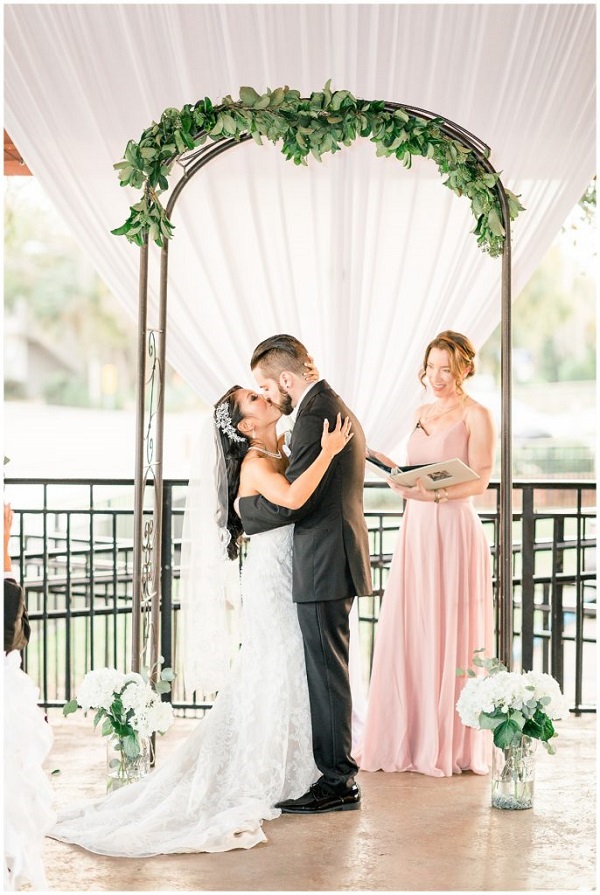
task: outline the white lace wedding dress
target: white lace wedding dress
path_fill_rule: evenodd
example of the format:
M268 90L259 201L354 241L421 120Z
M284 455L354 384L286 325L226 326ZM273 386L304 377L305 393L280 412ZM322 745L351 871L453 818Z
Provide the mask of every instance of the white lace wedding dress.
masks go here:
M237 848L249 848L267 839L260 824L281 814L273 805L281 799L300 797L320 775L313 758L310 715L302 639L291 594L293 525L253 536L242 574L242 646L233 663L227 684L219 693L213 707L171 757L139 782L121 789L100 800L62 814L49 835L100 854L135 857L188 852L219 852Z

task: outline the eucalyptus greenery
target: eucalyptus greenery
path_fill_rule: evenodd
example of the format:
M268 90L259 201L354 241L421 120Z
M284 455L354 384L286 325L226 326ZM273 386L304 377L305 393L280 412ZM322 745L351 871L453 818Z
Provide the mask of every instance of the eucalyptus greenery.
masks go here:
M494 743L499 748L504 749L519 745L525 737L539 739L550 754L554 754L555 748L550 741L557 736L552 721L568 715L568 705L556 680L546 673L532 671L522 672L509 672L504 664L496 657L488 658L483 655L484 649L474 651L472 664L485 670L485 675L477 675L473 669L457 669L457 675L466 674L469 679L460 694L456 707L462 722L469 727L492 730Z
M218 141L250 135L260 145L264 138L275 144L281 141L283 154L297 165L306 164L310 155L319 162L325 152L335 153L359 137L368 138L375 143L377 156L394 156L409 169L414 155L434 160L444 179L443 184L460 196L468 196L476 223L474 231L480 248L494 257L502 254L505 236L497 184L499 174L487 171L472 149L441 131L441 118L427 120L400 107L392 111L386 109L385 102L356 99L348 90L332 91L329 80L321 92L313 92L308 100L286 86L260 94L251 87L241 87L239 101L227 95L218 106L206 97L192 105L187 103L182 109L166 108L159 120L144 130L138 142L128 141L123 160L114 165L122 185L143 189L142 199L131 207L127 222L111 232L141 246L147 236L159 246L172 237L174 226L169 220L158 196L169 187L168 178L174 162L181 156L202 146L207 140ZM517 196L505 189L511 221L524 209Z
M65 717L81 707L87 715L88 709L95 709L94 728L102 721L101 735L106 736L117 736L123 761L126 757L134 759L140 754L140 736L150 737L155 732L164 733L174 721L171 703L161 701L161 694L169 692L176 675L171 668L164 668L157 672L158 680L152 681L153 669L143 668L140 673L132 672L127 674L112 668L99 668L87 672L75 698L67 702L62 709Z

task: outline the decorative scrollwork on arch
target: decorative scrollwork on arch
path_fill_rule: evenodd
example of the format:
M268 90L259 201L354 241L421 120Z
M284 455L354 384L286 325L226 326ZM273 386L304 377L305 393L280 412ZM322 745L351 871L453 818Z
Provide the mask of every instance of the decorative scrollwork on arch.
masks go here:
M141 550L140 605L142 628L140 643L140 665L150 668L153 662L152 649L155 622L152 611L153 602L156 596L157 568L156 548L157 528L154 510L156 502L156 489L155 474L157 466L163 460L155 454L156 440L154 431L162 398L162 392L164 385L159 353L157 349L157 339L163 336L158 330L149 330L147 334L145 392L148 398L145 411L146 415L144 430L144 458L145 462L142 485L144 494L152 494L152 510L144 509Z

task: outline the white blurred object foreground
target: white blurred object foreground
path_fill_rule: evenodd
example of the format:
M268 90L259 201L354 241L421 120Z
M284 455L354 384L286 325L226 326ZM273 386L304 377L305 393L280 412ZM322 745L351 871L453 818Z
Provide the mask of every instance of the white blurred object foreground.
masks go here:
M52 787L42 766L53 744L53 732L37 702L39 691L27 674L21 670L21 658L18 651L12 651L4 656L4 890L18 890L27 883L35 890L48 889L43 861L43 847L45 834L55 825L56 817L52 807L54 796Z

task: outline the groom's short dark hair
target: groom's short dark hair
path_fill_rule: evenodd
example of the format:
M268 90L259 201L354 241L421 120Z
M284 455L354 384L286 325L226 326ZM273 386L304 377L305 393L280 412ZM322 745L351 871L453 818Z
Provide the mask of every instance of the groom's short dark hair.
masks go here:
M259 364L264 371L279 374L285 370L289 370L300 375L305 371L304 365L309 356L306 348L299 340L289 334L279 334L267 338L256 347L253 353L250 364L253 371Z

